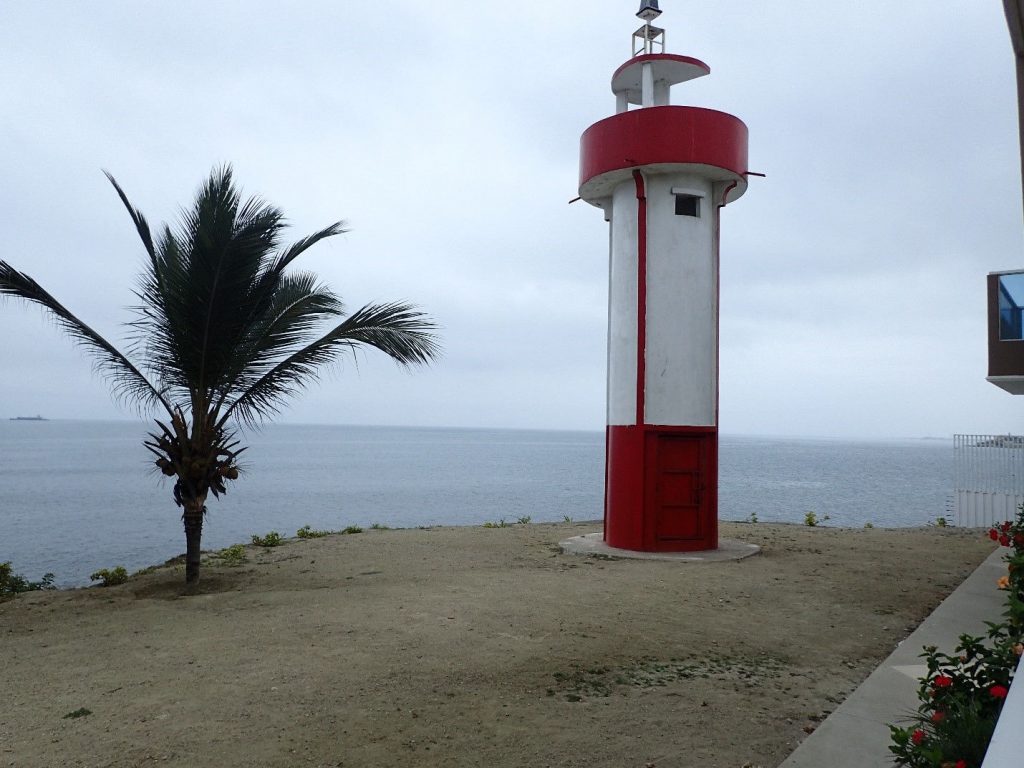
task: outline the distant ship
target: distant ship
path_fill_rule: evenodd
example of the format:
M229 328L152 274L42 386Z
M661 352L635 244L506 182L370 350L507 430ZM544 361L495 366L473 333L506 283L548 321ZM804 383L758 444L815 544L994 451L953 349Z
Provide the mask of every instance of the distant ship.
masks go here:
M9 420L22 421L46 421L48 420L40 415L34 416L21 416L13 417Z

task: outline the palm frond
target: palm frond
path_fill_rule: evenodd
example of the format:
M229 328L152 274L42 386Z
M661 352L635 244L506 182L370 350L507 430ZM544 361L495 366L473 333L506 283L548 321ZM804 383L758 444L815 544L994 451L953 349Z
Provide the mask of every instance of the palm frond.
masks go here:
M223 396L227 397L231 390L246 389L252 382L251 373L258 371L262 375L261 364L286 348L303 342L295 333L312 327L313 321L329 315L342 315L343 307L342 302L325 288L316 287L313 275L285 276L284 269L306 250L321 240L345 232L343 222L339 221L298 241L280 253L272 263L265 262L262 271L256 278L239 314L239 328L246 338L234 346L236 353L234 366L225 366ZM233 381L232 377L244 371L246 380ZM250 360L246 351L254 355Z
M136 316L130 323L132 344L129 351L146 361L147 370L166 386L188 389L188 381L182 374L184 367L178 352L189 344L184 337L185 319L181 302L176 299L176 294L185 289L180 275L175 274L180 268L180 255L177 240L165 224L155 245L155 254L139 277L136 294L141 303L132 308Z
M284 221L282 212L255 196L244 201L234 184L230 165L215 170L199 190L192 208L182 214L181 224L174 232L166 226L154 247L155 254L142 277L137 295L141 298L132 327L133 349L143 353L153 373L166 385L193 402L210 402L230 371L240 370L239 351L268 298L272 298L276 285L264 286L262 278L271 264Z
M268 305L258 318L254 319L243 339L235 348L235 366L225 369L223 378L216 387L221 393L216 405L217 411L233 393L244 392L284 357L309 342L313 334L326 319L343 314L343 305L339 298L318 283L314 274L298 273L281 277Z
M108 171L104 170L103 172L113 186L133 221L146 250L151 258L155 258L155 251L152 236L147 222L141 211L132 205L123 190L115 179Z
M290 246L281 253L271 268L274 272L280 272L306 250L322 240L348 231L345 227L345 222L338 221L319 231L303 238Z
M256 381L223 412L219 424L224 424L233 414L249 425L278 412L282 401L317 379L318 369L361 345L368 345L380 350L402 365L427 364L441 353L435 333L436 325L412 305L395 301L394 303L367 305L351 315L328 333L282 360Z
M18 297L41 306L53 316L61 328L75 341L87 349L96 359L98 369L109 378L117 394L142 404L147 405L159 402L170 411L170 406L162 394L138 369L131 361L98 333L73 314L29 276L16 270L4 261L0 261L0 294Z

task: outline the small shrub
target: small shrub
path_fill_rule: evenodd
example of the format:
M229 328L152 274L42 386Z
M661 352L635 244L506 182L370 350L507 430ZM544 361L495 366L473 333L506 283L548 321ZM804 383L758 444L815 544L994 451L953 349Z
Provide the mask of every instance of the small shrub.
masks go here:
M251 538L253 544L258 546L270 548L279 546L284 543L284 540L277 531L272 531L261 537L254 534Z
M867 529L873 529L874 527L873 523L869 522L864 523L864 528Z
M126 583L128 579L128 571L122 566L117 566L112 569L100 569L89 576L90 580L100 582L99 586L103 588L118 585Z
M941 516L936 518L934 525L941 528L949 527L950 525L948 519Z
M758 523L758 517L756 513L757 512L751 512L748 518L748 522L754 524Z
M504 518L501 518L497 523L488 521L483 524L483 528L505 528L510 526L510 524L506 522Z
M377 523L373 523L370 527L371 530L390 530L389 526Z
M51 590L57 589L53 584L55 577L54 573L47 573L38 581L30 581L20 574L14 574L13 569L10 562L2 562L0 566L0 599L12 597L25 592Z
M517 523L523 525L528 525L531 521L531 516L522 516L517 519Z
M87 716L92 714L91 710L83 707L76 710L69 712L64 715L62 719L75 719Z
M230 567L236 567L246 563L248 559L244 544L238 543L220 550L213 556L220 560L223 565Z
M308 539L325 537L334 532L327 530L319 530L311 529L311 526L306 525L296 531L297 537L301 539Z
M363 532L363 528L355 525L351 525L341 530L340 533L344 535L358 534Z
M574 523L574 519L572 517L568 515L564 515L563 517L563 521L568 524L570 524Z
M819 518L814 511L809 511L805 513L804 522L805 526L815 527L824 522L830 520L830 516L827 514Z

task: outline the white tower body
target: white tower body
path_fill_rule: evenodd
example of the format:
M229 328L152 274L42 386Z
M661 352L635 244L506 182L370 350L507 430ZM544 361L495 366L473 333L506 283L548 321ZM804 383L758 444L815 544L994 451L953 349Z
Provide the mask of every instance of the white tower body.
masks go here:
M747 185L747 128L738 118L714 110L669 105L672 86L711 72L703 62L688 57L652 52L650 42L663 32L647 24L633 36L645 40L644 50L615 71L611 82L618 113L589 127L581 139L580 197L603 210L610 226L607 448L605 539L611 546L639 550L696 550L717 548L718 310L719 284L719 220L721 207L742 195Z

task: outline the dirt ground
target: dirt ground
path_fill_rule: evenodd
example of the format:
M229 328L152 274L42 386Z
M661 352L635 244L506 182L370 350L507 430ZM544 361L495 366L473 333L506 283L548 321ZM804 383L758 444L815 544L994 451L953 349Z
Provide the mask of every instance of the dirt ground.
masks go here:
M117 587L28 594L0 605L0 766L361 766L711 767L775 766L991 551L993 544L977 532L948 529L846 530L788 525L724 524L722 535L762 545L763 554L738 562L703 564L601 559L561 554L557 541L595 529L581 524L381 531L290 542L273 549L248 549L249 562L235 568L205 564L200 594L182 598L182 568L160 568Z

